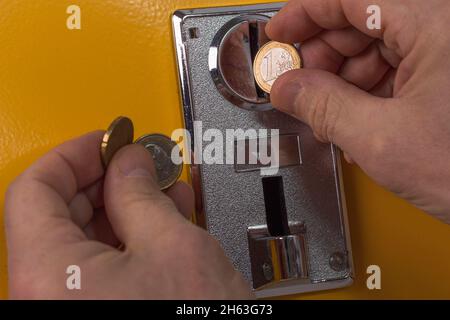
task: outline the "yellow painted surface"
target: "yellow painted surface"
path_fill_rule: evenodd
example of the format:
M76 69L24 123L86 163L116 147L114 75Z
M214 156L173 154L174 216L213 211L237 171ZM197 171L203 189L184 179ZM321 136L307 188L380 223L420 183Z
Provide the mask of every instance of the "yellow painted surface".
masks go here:
M238 0L219 1L207 0L70 0L2 0L0 4L0 190L2 207L6 188L15 177L47 150L65 140L98 128L105 128L116 115L126 114L134 120L138 134L157 132L169 134L182 124L170 20L171 12L181 8L244 4L257 2ZM356 167L344 167L357 279L352 287L327 293L299 296L294 298L450 298L450 227L443 225L379 188ZM1 221L0 242L0 298L7 298L7 271L5 237ZM369 291L365 285L366 277L365 270L371 263L382 267L382 291ZM82 10L82 31L69 31L66 27L66 7L71 4L78 4Z

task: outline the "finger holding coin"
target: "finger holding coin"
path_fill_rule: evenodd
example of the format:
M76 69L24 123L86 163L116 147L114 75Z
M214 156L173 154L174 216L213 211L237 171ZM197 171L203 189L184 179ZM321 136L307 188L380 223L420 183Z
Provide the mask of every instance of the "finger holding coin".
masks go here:
M175 164L172 160L172 153L175 148L175 152L181 153L179 146L168 137L160 134L150 134L142 137L135 141L134 143L144 146L152 155L157 175L160 190L166 190L175 184L180 178L183 168L183 164ZM122 148L128 145L133 144L134 137L134 126L131 120L126 117L117 117L109 127L104 136L101 145L101 157L105 168L107 168L116 153Z

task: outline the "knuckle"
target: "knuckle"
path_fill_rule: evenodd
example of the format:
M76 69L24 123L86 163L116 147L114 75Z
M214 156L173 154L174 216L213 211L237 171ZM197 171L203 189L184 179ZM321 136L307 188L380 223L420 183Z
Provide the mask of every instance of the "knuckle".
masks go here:
M335 135L337 124L341 115L341 112L343 107L337 96L326 92L319 92L321 93L314 94L310 102L308 119L309 117L309 122L315 134L323 141L330 141L332 142Z
M341 3L332 1L324 1L306 0L304 2L304 6L307 7L308 14L313 16L316 18L321 20L324 28L335 28L335 21L343 21L342 12L339 7Z

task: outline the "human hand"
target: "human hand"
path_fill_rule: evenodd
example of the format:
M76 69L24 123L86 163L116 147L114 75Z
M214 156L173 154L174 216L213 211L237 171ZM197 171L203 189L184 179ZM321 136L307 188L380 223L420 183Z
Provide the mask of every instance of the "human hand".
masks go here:
M155 179L155 173L151 155L143 147L135 145L125 147L116 154L104 178L99 149L103 133L95 132L61 145L43 157L18 178L11 186L6 197L5 213L9 260L9 298L32 299L237 299L252 297L249 286L228 260L217 242L203 230L192 224L188 219L193 209L193 197L191 189L183 183L178 183L165 194L160 191ZM67 290L66 281L69 276L66 271L71 264L81 268L81 290ZM116 249L121 242L126 246L123 250Z
M450 16L450 3L446 0L421 1L417 0L293 0L267 24L266 33L274 40L289 43L301 42L305 69L288 72L277 80L272 89L271 98L275 107L310 125L318 139L324 142L333 142L343 150L347 159L360 165L362 169L380 184L425 211L445 222L450 223L450 113L450 34L448 27ZM377 5L381 8L382 30L369 30L365 24L369 16L366 12L369 5Z

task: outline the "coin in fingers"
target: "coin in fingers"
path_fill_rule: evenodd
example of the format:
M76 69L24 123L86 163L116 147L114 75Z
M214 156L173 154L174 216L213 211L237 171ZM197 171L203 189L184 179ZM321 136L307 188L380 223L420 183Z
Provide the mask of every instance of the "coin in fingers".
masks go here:
M125 146L133 143L134 135L134 127L132 122L129 118L125 117L117 117L109 127L104 136L101 146L101 156L103 164L107 168L115 154L115 153Z
M149 134L151 135L146 135L138 139L135 143L143 146L152 154L157 174L159 186L161 190L165 190L171 187L177 182L181 175L183 167L183 164L176 164L172 159L172 154L174 153L180 155L181 151L178 145L167 136L160 134Z

